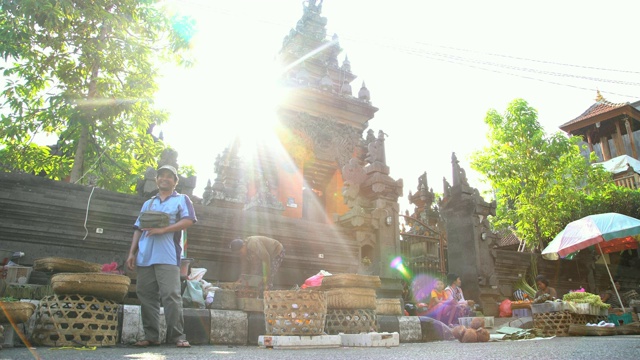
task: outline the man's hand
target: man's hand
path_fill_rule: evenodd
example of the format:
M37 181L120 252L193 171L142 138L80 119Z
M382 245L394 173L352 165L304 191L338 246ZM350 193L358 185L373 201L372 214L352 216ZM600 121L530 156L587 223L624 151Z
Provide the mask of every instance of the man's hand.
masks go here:
M136 261L136 256L133 254L129 254L128 258L127 258L126 262L128 269L133 271L135 269Z
M156 235L160 235L166 233L166 228L147 228L149 229L144 229L142 230L147 232L147 236Z

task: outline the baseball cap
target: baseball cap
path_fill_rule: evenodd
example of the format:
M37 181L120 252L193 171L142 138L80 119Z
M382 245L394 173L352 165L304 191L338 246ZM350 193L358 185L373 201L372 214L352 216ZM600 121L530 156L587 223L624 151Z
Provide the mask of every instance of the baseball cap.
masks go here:
M167 170L171 172L173 174L176 181L178 180L178 175L177 171L174 166L168 165L164 165L157 169L158 174L161 170Z

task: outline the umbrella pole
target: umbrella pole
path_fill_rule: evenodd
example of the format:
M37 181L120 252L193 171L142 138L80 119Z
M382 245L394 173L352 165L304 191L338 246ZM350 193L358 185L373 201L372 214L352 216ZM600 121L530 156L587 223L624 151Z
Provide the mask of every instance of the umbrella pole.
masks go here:
M624 306L622 302L621 298L615 285L615 283L609 269L606 259L603 259L605 266L612 284L613 288L620 303L621 307L624 313L625 309ZM600 244L601 243L597 243L597 245L599 249L601 254L604 254L601 249Z

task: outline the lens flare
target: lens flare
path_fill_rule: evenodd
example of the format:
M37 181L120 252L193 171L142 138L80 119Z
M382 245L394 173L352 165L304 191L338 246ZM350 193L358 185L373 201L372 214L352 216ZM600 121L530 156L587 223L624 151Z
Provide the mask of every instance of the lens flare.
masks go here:
M411 289L414 299L419 302L428 300L433 289L435 285L435 278L425 274L420 274L415 277L411 283Z
M399 272L400 272L403 277L408 280L411 279L411 275L409 271L404 265L400 256L399 256L395 258L390 262L390 267L395 269Z

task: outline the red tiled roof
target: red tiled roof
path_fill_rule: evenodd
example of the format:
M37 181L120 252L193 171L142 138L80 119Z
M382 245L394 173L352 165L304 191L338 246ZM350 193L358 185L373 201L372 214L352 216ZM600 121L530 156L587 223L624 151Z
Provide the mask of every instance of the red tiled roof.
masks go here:
M514 245L519 245L520 243L520 239L511 231L506 231L499 233L500 238L496 241L496 245L499 247L504 247Z
M595 103L579 116L576 118L560 126L562 128L567 126L581 121L612 110L622 107L630 103L613 103L606 100L601 100Z

